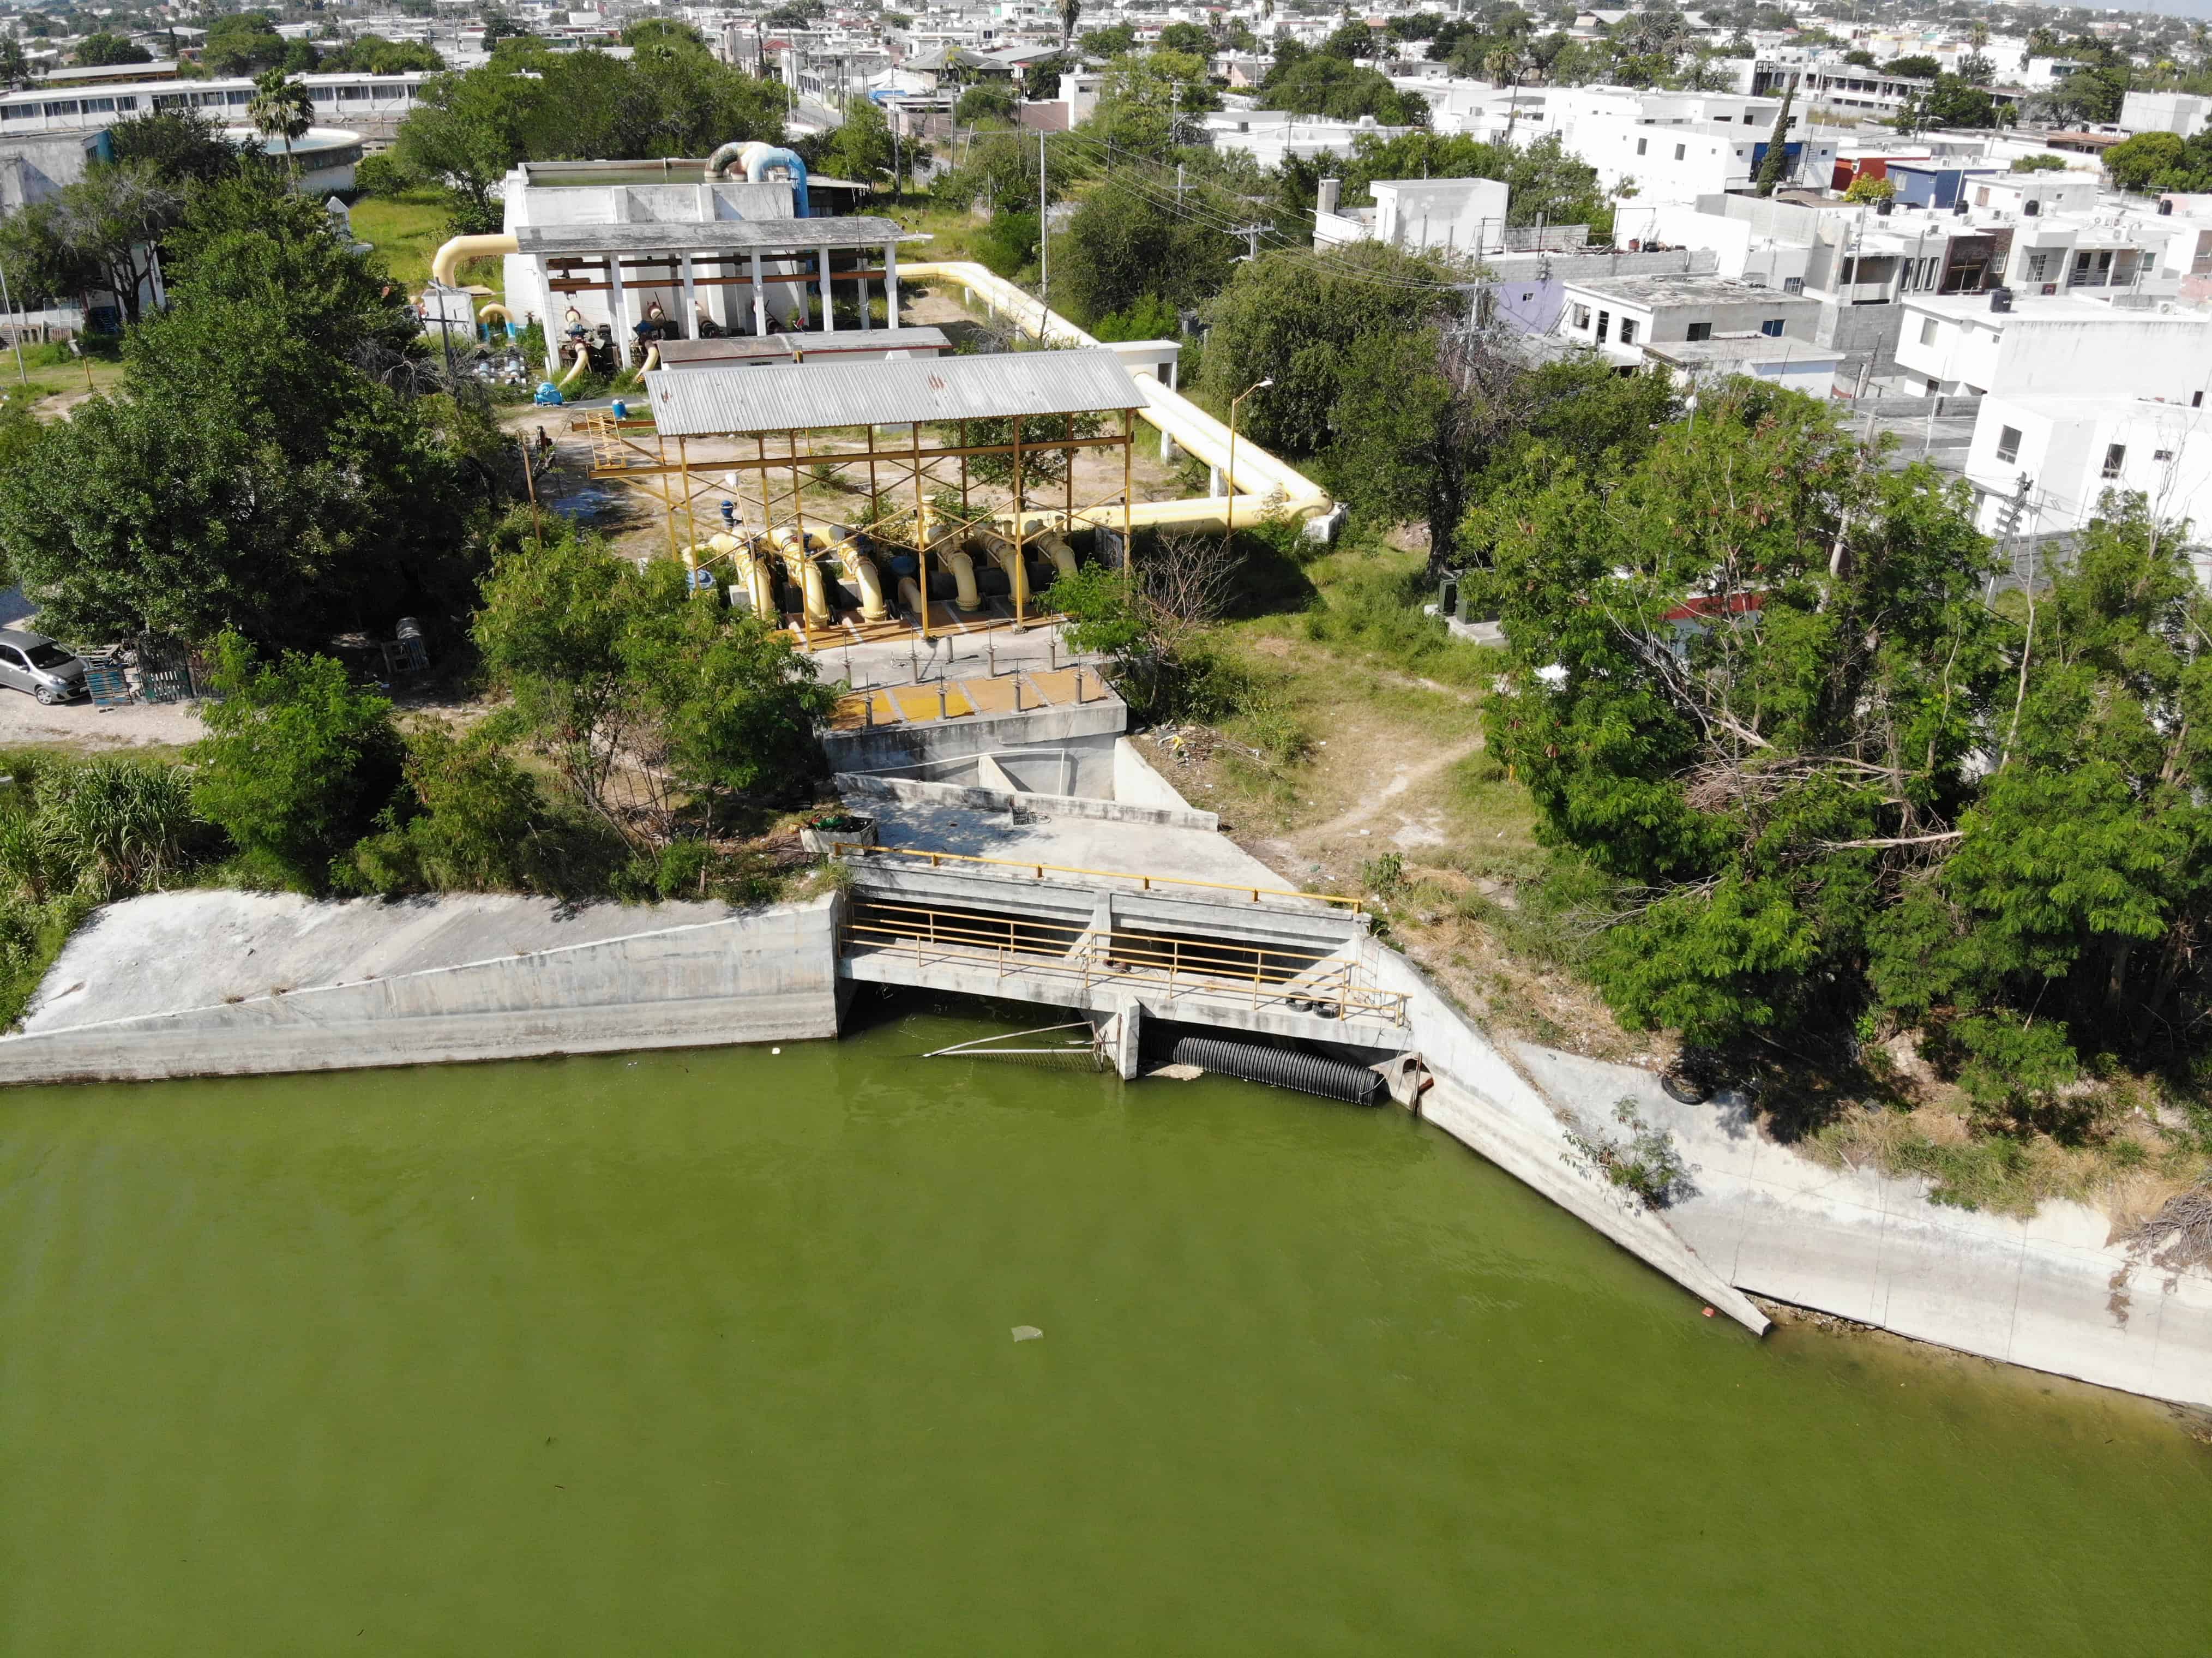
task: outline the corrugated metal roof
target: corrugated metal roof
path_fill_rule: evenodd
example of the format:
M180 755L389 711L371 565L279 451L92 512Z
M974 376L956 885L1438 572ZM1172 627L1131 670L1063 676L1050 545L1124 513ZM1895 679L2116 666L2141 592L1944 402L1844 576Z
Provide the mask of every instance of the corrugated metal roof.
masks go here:
M693 340L663 341L660 345L661 361L667 367L693 369L721 367L734 361L790 363L803 357L809 361L832 361L842 354L896 350L945 350L951 343L942 331L927 325L864 331L813 331L765 337L728 336Z
M1101 349L1029 352L921 360L657 371L646 377L649 402L663 436L681 437L1125 410L1145 407L1146 399L1115 353Z
M859 216L777 220L720 220L684 222L657 222L598 224L522 225L514 233L522 254L556 256L607 252L763 252L869 247L919 237L884 217Z

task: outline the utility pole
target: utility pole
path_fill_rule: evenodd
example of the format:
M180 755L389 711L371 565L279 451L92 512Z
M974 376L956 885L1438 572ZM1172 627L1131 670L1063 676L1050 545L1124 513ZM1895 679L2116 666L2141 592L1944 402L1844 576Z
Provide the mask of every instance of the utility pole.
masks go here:
M27 377L21 349L21 328L14 323L15 311L7 288L4 269L0 269L0 307L3 307L10 321L10 335L21 382L27 385Z
M1274 227L1271 223L1249 225L1234 228L1228 234L1244 237L1248 242L1248 254L1239 257L1239 262L1256 261L1258 253L1257 240L1261 234L1272 232Z
M1039 149L1040 283L1042 305L1040 321L1040 338L1042 342L1045 327L1044 317L1049 313L1048 221L1047 216L1047 161L1045 129L1039 127Z

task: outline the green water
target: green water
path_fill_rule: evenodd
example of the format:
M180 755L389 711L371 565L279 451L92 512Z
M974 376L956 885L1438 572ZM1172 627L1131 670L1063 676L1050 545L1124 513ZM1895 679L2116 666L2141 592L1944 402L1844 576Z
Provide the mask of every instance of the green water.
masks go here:
M1151 1084L911 1057L977 1026L915 1012L845 1044L239 1083L18 1092L0 1098L0 1649L9 1653L1781 1653L2201 1654L2212 1648L2212 1456L2153 1406L1995 1368L1803 1329L1756 1341L1425 1126L1231 1083Z

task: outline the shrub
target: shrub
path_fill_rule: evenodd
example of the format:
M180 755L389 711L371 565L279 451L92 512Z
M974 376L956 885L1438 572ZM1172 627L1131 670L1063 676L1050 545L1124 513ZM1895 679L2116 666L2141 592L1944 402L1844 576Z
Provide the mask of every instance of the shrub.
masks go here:
M49 884L65 869L103 898L159 887L189 864L205 832L193 809L192 792L180 768L116 756L105 756L52 772L40 782L37 813L29 833L43 842Z
M216 647L213 683L222 700L208 704L204 716L210 733L193 749L199 772L191 798L201 814L227 831L254 878L288 886L321 887L329 878L331 863L369 828L400 783L401 742L384 696L350 686L343 665L330 658L288 652L276 664L257 664L241 636L225 634Z

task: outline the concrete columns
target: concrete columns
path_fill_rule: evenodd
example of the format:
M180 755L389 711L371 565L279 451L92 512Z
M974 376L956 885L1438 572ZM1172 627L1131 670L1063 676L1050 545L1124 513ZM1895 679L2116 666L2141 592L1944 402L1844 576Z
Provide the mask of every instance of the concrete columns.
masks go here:
M564 333L564 326L556 296L551 286L550 266L546 255L538 254L534 261L538 286L544 305L542 325L547 358L546 378L557 382L562 373L559 355L560 343Z
M618 367L626 361L625 355L630 340L626 293L621 272L620 252L610 252L606 258L606 269L609 278L609 305Z
M896 330L900 325L896 242L886 243L884 249L885 288L887 301L887 325Z
M685 321L685 337L698 338L698 324L700 314L693 254L686 253L681 256L679 266Z
M751 307L756 336L765 336L768 331L760 254L756 251L749 255Z
M826 246L817 249L817 265L823 310L822 331L835 332L834 302L831 281L830 250Z

